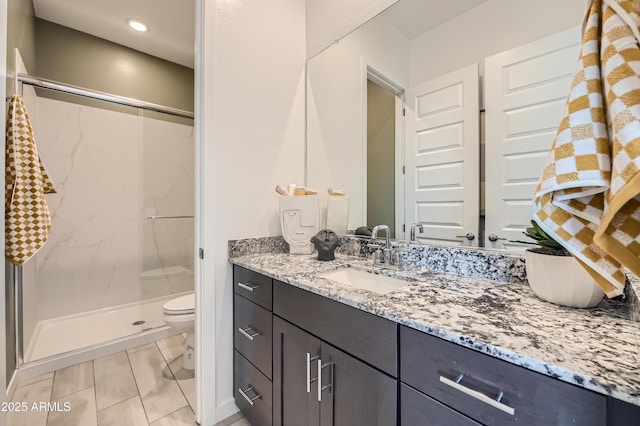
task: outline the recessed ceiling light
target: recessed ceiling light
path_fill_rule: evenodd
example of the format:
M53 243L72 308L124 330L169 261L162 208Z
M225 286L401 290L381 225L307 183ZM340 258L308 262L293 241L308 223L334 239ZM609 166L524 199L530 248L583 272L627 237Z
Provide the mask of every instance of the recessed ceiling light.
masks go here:
M148 27L146 24L139 20L135 19L130 19L128 20L127 21L128 25L133 29L140 32L144 32L148 31Z

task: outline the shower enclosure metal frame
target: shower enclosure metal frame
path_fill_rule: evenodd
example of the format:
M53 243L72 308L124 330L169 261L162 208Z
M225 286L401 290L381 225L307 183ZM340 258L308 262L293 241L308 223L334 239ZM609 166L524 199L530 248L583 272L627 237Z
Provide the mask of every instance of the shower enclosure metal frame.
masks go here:
M188 111L152 103L84 88L55 81L22 74L18 74L16 78L18 82L35 87L52 90L63 93L76 95L92 99L99 100L144 110L167 114L178 117L190 119L194 119L194 113ZM16 339L16 368L25 366L24 357L23 302L23 280L22 267L13 266L14 272L15 315L16 317L15 325ZM194 216L147 216L147 219L191 218Z

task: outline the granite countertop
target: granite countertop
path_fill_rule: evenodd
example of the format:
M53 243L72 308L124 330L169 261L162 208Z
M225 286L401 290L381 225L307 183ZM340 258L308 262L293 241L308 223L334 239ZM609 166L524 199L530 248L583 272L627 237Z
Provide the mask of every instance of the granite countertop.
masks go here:
M314 255L293 255L285 253L261 253L232 255L229 262L315 293L526 368L636 405L640 405L640 324L637 320L637 301L627 302L605 299L597 307L589 309L564 308L538 299L526 283L517 283L416 269L401 271L382 270L372 266L372 261L360 257L337 254L335 261L319 262ZM402 278L411 281L409 286L384 295L350 287L318 276L341 267L349 267Z

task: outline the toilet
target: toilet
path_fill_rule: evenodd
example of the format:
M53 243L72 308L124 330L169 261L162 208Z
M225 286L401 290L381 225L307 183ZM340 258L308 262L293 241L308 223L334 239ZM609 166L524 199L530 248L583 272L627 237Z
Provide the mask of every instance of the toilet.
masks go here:
M191 293L171 300L163 305L163 319L171 328L179 333L186 333L185 348L183 355L183 369L192 370L195 368L195 330L194 326L195 314L195 293Z

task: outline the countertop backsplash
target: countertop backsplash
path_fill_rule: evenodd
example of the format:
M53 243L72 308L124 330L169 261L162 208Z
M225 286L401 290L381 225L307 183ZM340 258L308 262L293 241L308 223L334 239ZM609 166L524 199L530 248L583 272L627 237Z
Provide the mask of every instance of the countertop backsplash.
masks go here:
M276 236L274 237L264 237L235 240L230 240L228 243L228 257L231 258L252 254L273 253L289 253L289 246L282 236Z
M466 277L486 279L510 283L527 284L524 256L518 253L486 249L458 247L435 246L403 241L393 241L392 245L402 250L400 254L402 268L423 270L455 274ZM228 243L229 258L255 254L280 253L289 253L288 243L280 236L231 240ZM340 244L335 253L362 258L372 258L373 248L366 246L372 242L370 238L343 234L340 238ZM640 279L627 272L628 282L625 300L610 300L606 298L600 303L608 303L615 304L624 303L632 314L634 320L640 322L640 302L636 296L640 290Z
M395 241L391 244L404 250L400 254L402 267L452 273L464 276L497 280L507 282L526 283L526 276L523 257L516 254L496 251L449 247L431 246L418 243L400 242ZM288 253L288 245L281 236L229 240L229 258L252 254L275 253ZM369 238L342 235L340 239L340 243L336 253L363 258L370 258L374 250L366 245L372 242Z

